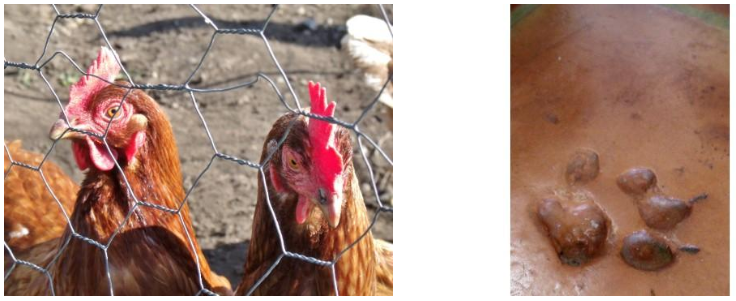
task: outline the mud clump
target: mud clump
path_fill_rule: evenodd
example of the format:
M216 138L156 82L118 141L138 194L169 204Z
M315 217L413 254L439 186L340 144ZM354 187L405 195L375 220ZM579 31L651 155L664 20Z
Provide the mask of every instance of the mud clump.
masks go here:
M543 224L560 259L565 264L578 267L599 255L604 248L609 229L609 220L605 213L595 204L584 204L563 208L559 201L552 199L545 199L539 205L537 215Z
M645 168L632 168L620 175L617 180L617 184L620 189L626 193L633 196L640 196L645 194L649 190L656 186L657 178L655 174L651 169Z
M655 271L666 267L674 261L675 256L666 240L662 237L651 233L645 230L641 230L631 234L624 238L621 255L625 262L636 269L648 271Z
M575 152L575 153L570 160L567 166L565 177L569 184L586 183L596 178L599 173L599 157L597 153L591 150L582 149Z
M668 230L673 228L679 223L690 215L692 210L692 204L677 198L660 195L655 195L638 203L639 212L642 218L648 227L661 230Z

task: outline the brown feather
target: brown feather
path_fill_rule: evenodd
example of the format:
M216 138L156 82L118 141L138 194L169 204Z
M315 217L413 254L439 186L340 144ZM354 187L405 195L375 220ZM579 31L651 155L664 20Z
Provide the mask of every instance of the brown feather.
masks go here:
M377 261L377 290L376 295L387 296L393 296L393 245L385 241L379 239L375 239L374 243L376 247Z
M80 187L56 165L47 159L41 169L46 180L59 202L58 204L45 185L39 172L15 165L4 180L4 239L13 252L18 252L32 246L61 236L67 225L67 221L59 205L60 202L67 214L71 215L73 205ZM21 148L21 141L17 140L10 143L5 142L13 161L22 163L32 166L38 166L44 158L42 154L31 152ZM4 172L8 172L11 167L11 162L7 152L5 151Z

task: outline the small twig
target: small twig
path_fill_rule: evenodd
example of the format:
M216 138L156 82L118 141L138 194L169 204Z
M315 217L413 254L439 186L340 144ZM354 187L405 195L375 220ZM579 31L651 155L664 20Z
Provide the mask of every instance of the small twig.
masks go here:
M696 196L690 199L689 202L691 204L693 204L700 201L708 198L708 194L707 193L703 193L701 194Z
M690 244L686 244L679 247L679 250L690 254L697 254L700 250L700 248L698 246Z

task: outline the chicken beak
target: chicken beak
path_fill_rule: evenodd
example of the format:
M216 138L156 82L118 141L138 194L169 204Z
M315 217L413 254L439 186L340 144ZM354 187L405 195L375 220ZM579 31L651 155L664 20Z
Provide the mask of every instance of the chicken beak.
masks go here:
M319 189L319 207L327 218L328 223L331 228L335 228L339 225L341 216L342 194L326 194L324 189Z
M84 135L78 132L70 131L66 131L69 127L64 119L61 118L55 122L51 129L49 134L49 138L53 140L64 139L72 139L76 138L79 139L84 138Z

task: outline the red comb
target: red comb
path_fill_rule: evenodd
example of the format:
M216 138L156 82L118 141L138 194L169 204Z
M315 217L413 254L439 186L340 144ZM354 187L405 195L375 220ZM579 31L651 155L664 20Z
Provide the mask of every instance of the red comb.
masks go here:
M311 154L314 165L319 171L318 173L325 187L333 190L336 177L340 175L343 168L342 157L336 148L334 135L336 125L316 118L311 118L308 125L311 147ZM309 81L309 89L311 101L311 113L317 115L328 117L333 117L336 105L334 101L327 104L326 99L326 90L318 83L314 83Z
M110 84L93 76L87 75L83 75L78 82L71 86L70 91L70 106L83 105L87 103L91 98L95 94ZM97 58L87 70L87 74L93 74L109 81L109 82L113 82L120 69L114 53L106 47L101 47Z

